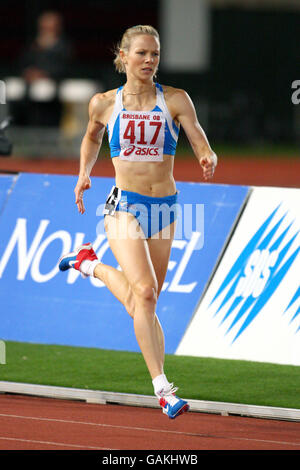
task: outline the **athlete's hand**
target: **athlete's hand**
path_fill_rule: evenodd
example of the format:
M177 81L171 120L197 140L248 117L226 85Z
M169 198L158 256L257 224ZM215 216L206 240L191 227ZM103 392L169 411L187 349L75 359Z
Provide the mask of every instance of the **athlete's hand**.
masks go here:
M75 202L79 211L82 215L85 211L85 207L83 201L83 197L84 191L90 188L91 186L91 182L90 178L86 175L82 176L79 176L76 186L74 190L75 196Z
M217 158L215 154L211 154L213 155L202 157L200 160L200 164L203 170L203 176L205 180L211 179L213 177L216 165L217 165Z

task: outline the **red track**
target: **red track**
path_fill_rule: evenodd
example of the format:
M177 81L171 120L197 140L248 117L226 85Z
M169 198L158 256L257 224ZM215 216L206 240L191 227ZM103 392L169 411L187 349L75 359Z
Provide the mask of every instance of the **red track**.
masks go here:
M171 421L158 409L110 405L87 404L82 402L43 398L37 398L14 395L2 395L0 399L0 449L15 450L154 450L300 450L300 423L281 421L197 413L190 412Z
M277 157L273 160L271 158L265 159L262 157L257 158L253 157L239 159L227 157L222 159L221 155L219 161L212 183L263 186L300 187L300 159L281 158ZM5 171L64 174L78 175L78 160L58 159L34 159L34 160L11 157L9 158L0 158L0 172ZM174 173L176 181L184 181L203 182L202 173L196 158L175 158ZM109 158L99 158L92 171L92 176L97 176L114 177L113 166Z

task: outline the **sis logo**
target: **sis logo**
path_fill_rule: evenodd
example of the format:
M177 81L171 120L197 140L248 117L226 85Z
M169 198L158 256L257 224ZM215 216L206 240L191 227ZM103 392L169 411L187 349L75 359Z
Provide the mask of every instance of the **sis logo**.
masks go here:
M288 272L299 257L300 245L295 242L299 233L295 228L293 222L287 223L287 214L281 217L276 223L271 225L280 209L279 205L264 221L248 242L231 267L210 303L211 307L223 293L224 297L213 316L222 314L221 324L231 317L232 320L227 333L241 320L241 325L234 338L233 343L246 330L274 294ZM300 288L290 294L290 301L287 306L281 301L277 307L284 314L300 297ZM289 321L294 322L300 313L300 306ZM300 329L296 327L296 333Z

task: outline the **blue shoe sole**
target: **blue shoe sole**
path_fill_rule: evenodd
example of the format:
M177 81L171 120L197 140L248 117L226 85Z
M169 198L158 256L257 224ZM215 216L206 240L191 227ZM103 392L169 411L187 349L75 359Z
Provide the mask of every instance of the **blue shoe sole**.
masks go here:
M167 411L163 407L163 411L170 419L174 419L178 416L184 413L189 411L190 407L188 403L186 401L182 400L180 400L177 404Z
M188 412L190 407L189 407L188 403L186 403L174 414L168 415L170 419L174 419L182 414L186 412Z
M65 271L71 268L72 266L69 265L70 261L76 261L76 254L70 253L61 258L59 262L59 270L61 271Z

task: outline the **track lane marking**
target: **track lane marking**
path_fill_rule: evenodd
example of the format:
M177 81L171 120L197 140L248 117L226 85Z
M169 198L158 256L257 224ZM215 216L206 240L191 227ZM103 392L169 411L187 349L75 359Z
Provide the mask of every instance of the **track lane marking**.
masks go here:
M30 443L47 444L45 445L61 446L74 448L81 448L97 450L113 450L113 449L97 447L92 446L88 446L73 444L62 443L46 441L34 440L29 439L19 438L6 437L0 436L0 440L15 441Z
M238 440L250 442L256 442L272 444L283 445L289 445L294 446L300 448L300 443L294 442L280 441L261 439L231 436L221 436L210 434L195 433L179 431L159 429L144 428L132 426L117 425L101 423L97 423L80 421L69 420L65 420L54 418L50 418L36 417L26 416L7 414L0 413L0 417L6 417L11 418L32 420L62 423L65 424L76 424L119 429L139 431L173 434L184 436L184 435L189 436L206 438L215 439Z

